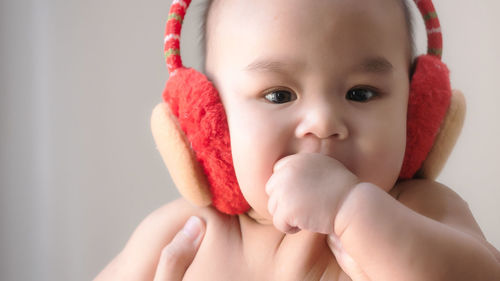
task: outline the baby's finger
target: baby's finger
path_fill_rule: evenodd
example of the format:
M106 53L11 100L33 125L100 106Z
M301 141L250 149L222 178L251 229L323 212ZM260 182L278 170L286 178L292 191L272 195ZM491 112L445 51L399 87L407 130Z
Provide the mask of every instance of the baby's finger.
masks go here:
M154 281L181 281L187 269L193 261L202 239L205 231L205 227L202 221L197 217L191 217L186 223L184 227L179 231L171 242L162 251L159 263L158 264L155 276Z
M278 214L273 216L273 223L275 227L275 228L284 233L291 234L293 234L299 232L301 229L299 227L290 225L289 223Z
M277 196L270 196L268 202L268 210L269 214L274 215L275 212L277 207Z
M286 156L278 160L275 164L273 168L273 173L276 172L283 167L292 159L294 155L288 155L290 156Z
M274 188L274 182L273 184L274 178L272 175L267 182L265 186L265 190L266 194L270 196Z

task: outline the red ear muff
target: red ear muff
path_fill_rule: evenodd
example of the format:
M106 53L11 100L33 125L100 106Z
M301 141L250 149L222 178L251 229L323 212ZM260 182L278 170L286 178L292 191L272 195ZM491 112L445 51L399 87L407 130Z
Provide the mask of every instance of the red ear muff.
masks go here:
M172 112L176 117L206 175L212 197L212 203L219 211L229 214L240 214L249 210L249 206L242 194L238 185L232 161L229 133L226 115L217 90L209 80L201 73L191 68L184 68L180 55L180 35L183 18L191 0L175 0L171 5L165 38L165 55L170 76L163 93L164 100L169 105Z
M226 115L217 90L209 80L202 74L193 69L184 68L180 55L180 34L184 17L191 0L174 0L170 8L165 37L165 55L170 76L163 93L164 100L170 107L171 111L176 117L206 175L212 197L212 204L221 212L229 214L239 214L248 211L250 207L243 196L238 185L233 165L230 144L229 132ZM420 57L416 61L416 66L411 82L408 107L407 128L407 143L403 166L400 175L401 179L412 178L421 166L430 151L450 103L451 93L448 70L446 66L441 62L442 42L440 26L435 10L430 0L415 0L425 20L428 36L428 54Z
M411 79L408 107L407 120L407 133L406 150L402 167L400 174L400 179L408 179L413 178L417 171L419 170L431 149L450 104L451 96L451 89L449 77L449 71L446 65L441 61L442 47L442 38L440 24L434 7L431 0L415 0L416 3L424 19L428 36L428 54L418 57L415 62L415 69Z

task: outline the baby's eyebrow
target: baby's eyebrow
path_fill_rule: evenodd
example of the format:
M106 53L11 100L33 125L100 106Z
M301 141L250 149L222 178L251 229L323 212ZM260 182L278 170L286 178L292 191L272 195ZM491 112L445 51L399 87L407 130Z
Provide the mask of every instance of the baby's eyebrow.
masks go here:
M271 72L284 73L291 68L291 64L283 62L284 61L269 59L257 59L245 67L244 70L250 72Z
M381 74L385 74L393 71L393 65L385 58L381 56L375 56L366 58L352 68L354 72L359 72ZM254 72L266 72L287 73L292 66L297 66L297 65L284 62L279 60L267 59L258 59L248 65L244 68L245 71Z
M365 59L353 69L357 72L379 73L382 74L390 72L394 71L393 70L393 66L386 58L379 56L375 56L377 57L370 57Z

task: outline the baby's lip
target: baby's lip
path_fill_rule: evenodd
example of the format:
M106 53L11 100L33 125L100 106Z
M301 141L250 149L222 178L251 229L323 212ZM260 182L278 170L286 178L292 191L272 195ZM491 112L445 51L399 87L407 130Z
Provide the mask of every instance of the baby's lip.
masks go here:
M277 160L274 162L273 169L273 174L287 162L286 158L285 160L282 159L289 156L303 153L304 154L309 154L307 153L314 154L321 154L325 156L329 157L338 161L341 161L338 159L333 155L320 152L315 152L299 151L299 152L288 154L284 154L279 156Z
M306 137L301 141L299 149L299 152L312 153L319 152L321 149L321 140L315 137L311 136L307 137Z
M276 168L276 164L282 159L288 156L289 156L301 153L314 153L321 154L325 156L329 157L338 161L342 164L350 171L353 173L355 173L353 169L352 163L348 161L344 161L345 159L339 154L338 153L334 154L332 150L328 148L324 150L310 152L306 151L298 151L294 153L289 153L280 155L277 159L273 166L273 172L274 174Z
M335 158L334 155L335 154L334 152L337 145L334 140L330 139L325 139L321 141L320 146L318 153L319 153Z
M300 143L298 148L298 152L313 153L318 153L326 155L331 157L335 157L334 156L335 147L339 144L336 144L334 139L330 138L320 139L314 136L309 136L303 138Z

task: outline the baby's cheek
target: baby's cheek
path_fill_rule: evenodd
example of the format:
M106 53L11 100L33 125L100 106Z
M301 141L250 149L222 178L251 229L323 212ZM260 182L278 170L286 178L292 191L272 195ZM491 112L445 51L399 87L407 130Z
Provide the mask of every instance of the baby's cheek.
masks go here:
M377 150L373 152L371 159L371 168L369 168L369 173L372 180L370 181L388 192L394 185L398 178L403 161L405 148L404 143L391 143L387 141L381 145Z
M241 126L231 131L231 142L233 161L238 182L241 190L245 198L252 208L261 215L268 217L267 206L267 200L268 196L265 192L265 185L271 176L274 163L279 157L277 149L270 149L274 146L261 130L256 130L255 128L246 126Z
M229 123L233 161L239 185L245 198L252 207L262 215L268 214L267 209L268 196L265 192L265 186L272 174L274 165L278 160L289 152L294 132L288 115L286 115L279 111L269 109L269 104L260 103L256 101L250 101L244 102L242 101L231 105L232 114Z
M395 183L399 175L404 156L405 146L405 132L404 134L398 130L391 130L387 128L378 128L375 126L372 128L367 128L364 135L356 143L356 147L352 156L355 160L353 172L357 175L360 181L373 183L387 191L390 190Z

